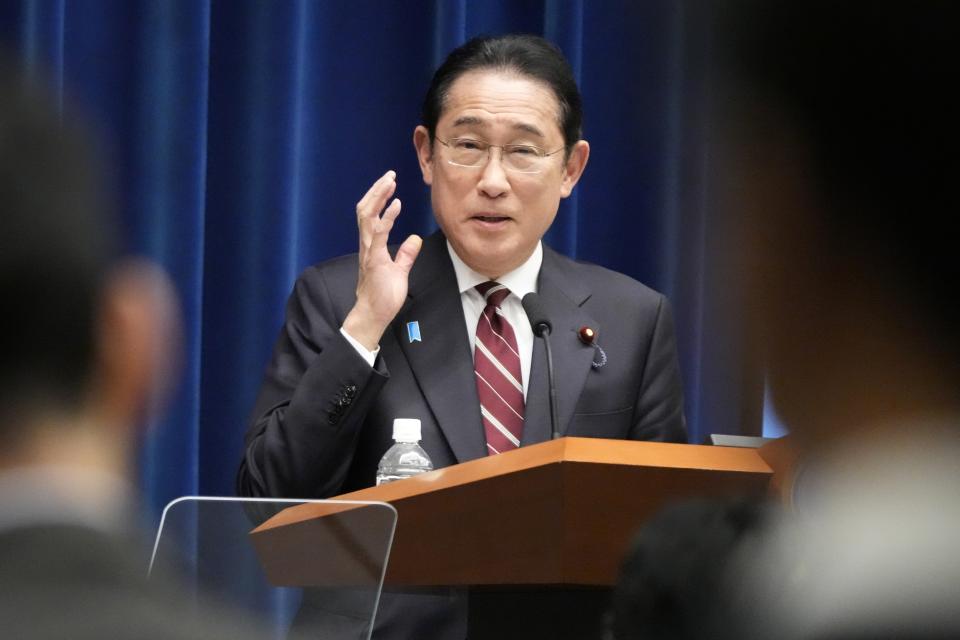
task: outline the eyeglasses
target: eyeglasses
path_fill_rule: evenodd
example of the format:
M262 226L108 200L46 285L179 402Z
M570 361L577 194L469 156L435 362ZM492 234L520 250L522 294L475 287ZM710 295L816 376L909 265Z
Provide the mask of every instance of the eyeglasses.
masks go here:
M437 138L434 138L449 150L448 162L452 165L469 168L479 168L485 166L489 158L491 148L498 148L502 150L501 161L505 169L516 173L533 174L540 173L545 167L549 157L563 150L563 147L551 152L547 152L535 146L522 144L495 145L482 141L466 138L453 138L447 141Z

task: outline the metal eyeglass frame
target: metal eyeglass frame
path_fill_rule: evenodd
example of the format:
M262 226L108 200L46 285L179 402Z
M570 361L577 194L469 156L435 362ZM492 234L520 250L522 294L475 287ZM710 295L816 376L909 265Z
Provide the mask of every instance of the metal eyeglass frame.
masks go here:
M468 165L455 162L451 159L447 159L448 163L455 166L474 169L483 168L490 159L490 151L493 147L501 149L501 164L505 170L516 173L529 174L537 174L543 172L543 166L532 171L519 169L512 167L505 161L506 155L505 150L512 147L518 147L535 150L538 161L543 160L564 150L565 146L551 152L547 152L534 145L522 144L518 144L496 145L472 138L461 137L444 140L435 135L435 140L439 142L447 148L452 148L451 142L462 141L470 141L483 148L477 150L486 151L486 160L474 165Z

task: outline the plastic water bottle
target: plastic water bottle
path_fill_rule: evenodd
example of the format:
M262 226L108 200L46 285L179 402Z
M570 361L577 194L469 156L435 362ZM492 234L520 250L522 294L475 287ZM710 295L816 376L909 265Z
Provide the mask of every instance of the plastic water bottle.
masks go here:
M419 419L395 419L393 425L393 436L395 443L383 456L378 466L376 481L377 486L433 470L433 465L425 451L420 447L419 442L421 438L421 424Z

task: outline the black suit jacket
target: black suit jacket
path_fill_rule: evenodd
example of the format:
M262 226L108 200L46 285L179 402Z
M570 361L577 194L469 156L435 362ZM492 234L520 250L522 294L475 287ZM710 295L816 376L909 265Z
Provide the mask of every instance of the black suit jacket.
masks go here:
M338 331L354 302L357 277L357 256L345 256L309 268L299 277L288 304L285 322L269 364L246 437L246 451L238 474L238 491L244 496L322 498L373 485L377 462L391 444L392 419L400 417L421 419L424 448L438 468L487 455L473 369L456 277L441 233L429 237L410 275L408 300L381 340L381 351L372 370ZM598 266L573 262L546 247L538 283L539 295L555 327L551 339L557 375L559 419L563 435L679 442L685 440L682 395L670 306L664 297L634 280ZM542 345L534 344L522 445L548 440L550 435L548 390ZM576 335L581 326L592 327L608 357L606 366L595 368L590 364L599 356ZM409 342L406 324L418 321L423 342Z
M377 462L392 443L393 418L420 418L422 426L422 444L437 469L487 455L473 368L456 277L442 233L429 236L411 272L408 299L381 341L379 355L372 369L338 331L355 301L358 256L344 256L309 268L299 277L287 306L285 323L274 349L245 439L245 454L238 473L238 491L242 496L323 498L374 485ZM551 343L555 365L560 429L563 435L681 442L685 440L682 392L670 306L663 296L627 276L593 265L571 261L545 246L537 290L553 324ZM535 342L528 388L522 445L545 441L551 436L544 348ZM577 336L581 326L593 327L608 360L601 368L591 366L600 356ZM410 342L406 326L418 321L423 341ZM384 595L377 624L390 617L390 598ZM434 628L429 637L446 637ZM409 612L399 618L411 622ZM394 637L416 637L412 632Z

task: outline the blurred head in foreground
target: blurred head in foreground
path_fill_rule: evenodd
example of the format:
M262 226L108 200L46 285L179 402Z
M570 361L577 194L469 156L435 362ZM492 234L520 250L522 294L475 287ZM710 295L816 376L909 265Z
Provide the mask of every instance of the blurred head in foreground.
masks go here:
M89 141L69 115L58 115L50 95L5 69L0 69L0 299L4 300L0 319L0 524L0 612L5 636L30 639L135 637L147 639L254 638L256 627L235 613L199 605L186 590L163 575L147 580L148 555L140 544L136 502L129 478L140 432L168 375L176 318L173 293L164 275L144 262L119 261L100 171Z
M737 260L751 300L750 321L768 373L773 401L809 462L796 487L797 517L770 536L766 549L743 564L757 638L943 637L960 631L960 540L960 510L955 497L960 486L960 305L956 305L958 272L954 215L958 212L960 106L954 84L960 57L960 4L953 2L727 2L718 38L723 74L716 123L724 132L724 206L731 222L729 253Z
M133 498L128 487L133 461L148 414L168 376L170 353L175 352L176 312L172 289L160 271L142 262L119 260L105 177L90 139L68 110L61 116L45 89L4 65L0 66L0 298L4 303L0 321L0 498L6 511L0 529L15 527L26 521L55 517L98 522L102 527L125 526Z
M830 446L838 438L861 439L902 421L925 422L958 415L960 404L960 305L955 304L958 267L954 218L960 208L956 178L960 164L960 104L954 84L960 58L960 8L955 2L764 2L727 2L727 19L718 30L724 73L718 121L726 133L725 204L736 226L730 251L738 257L754 304L752 319L768 371L774 403L788 425L808 447Z
M622 564L618 583L613 595L610 637L614 640L687 640L736 638L730 620L726 575L728 568L743 548L754 547L767 519L768 507L755 502L693 500L669 505L648 521L638 533Z
M67 468L83 473L57 483L59 489L77 497L88 488L82 478L127 475L145 413L167 370L175 317L172 293L164 277L144 263L118 262L114 224L104 192L104 178L86 135L68 115L61 118L46 92L5 67L0 68L0 297L3 301L0 332L0 469ZM99 499L91 489L87 497Z

